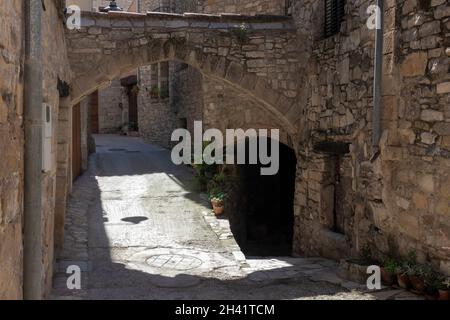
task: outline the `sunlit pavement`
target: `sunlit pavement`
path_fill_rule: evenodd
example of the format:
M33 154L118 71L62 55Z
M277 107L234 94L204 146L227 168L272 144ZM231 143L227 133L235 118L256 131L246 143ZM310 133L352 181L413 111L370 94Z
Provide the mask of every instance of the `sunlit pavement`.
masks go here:
M340 279L337 275L338 266L336 262L320 258L308 258L276 257L270 258L244 257L233 239L225 220L217 221L204 199L191 190L193 173L189 167L172 165L169 151L156 146L144 143L141 139L112 135L96 135L97 153L91 156L89 170L75 182L68 208L66 222L65 247L57 263L52 298L57 299L375 299L412 298L402 291L386 289L376 293L364 293L365 289L360 285ZM69 275L65 272L70 265L78 265L82 271L81 290L69 290L66 283Z

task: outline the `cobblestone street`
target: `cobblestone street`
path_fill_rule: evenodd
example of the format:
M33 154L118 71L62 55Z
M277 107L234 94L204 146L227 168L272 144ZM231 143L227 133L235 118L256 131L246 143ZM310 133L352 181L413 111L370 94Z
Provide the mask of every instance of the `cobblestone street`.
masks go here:
M58 262L54 283L53 298L58 299L349 299L402 298L404 292L397 290L387 290L374 294L363 293L364 288L357 284L341 280L336 275L338 263L320 258L308 258L276 257L272 258L244 257L232 236L227 220L215 218L204 198L190 191L192 173L188 167L176 167L171 163L169 150L146 144L141 139L109 135L97 135L96 139L97 153L91 156L89 170L75 182L67 213L64 253ZM82 271L82 290L67 290L66 281L68 276L65 272L69 265L78 265Z

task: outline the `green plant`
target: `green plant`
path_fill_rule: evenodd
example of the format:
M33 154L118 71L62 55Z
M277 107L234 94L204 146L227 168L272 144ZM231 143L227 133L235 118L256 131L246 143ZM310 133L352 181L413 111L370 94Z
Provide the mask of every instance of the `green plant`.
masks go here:
M413 250L411 251L407 254L407 257L406 262L411 265L412 265L416 264L417 256L416 252Z
M151 89L150 94L152 98L158 98L160 95L160 91L158 87L159 86L153 86Z
M427 287L428 288L433 290L437 290L440 286L442 282L442 278L435 272L432 270L424 275L424 280Z
M227 184L227 177L224 172L220 172L213 177L213 181L220 185L222 185Z
M395 259L391 257L387 257L383 262L383 266L386 271L390 273L396 273L399 266L399 262Z
M207 164L203 161L196 161L195 156L193 154L192 165L195 171L194 180L194 190L201 192L207 191L211 188L209 184L210 184L211 179L210 177L214 174L216 170L216 166ZM205 149L209 142L203 142L203 147L202 152Z
M209 195L209 199L212 201L218 201L222 202L226 199L227 195L228 194L221 189L219 188L215 188L211 190L210 189Z
M232 32L235 37L240 44L243 44L249 41L248 33L248 29L245 23L242 23L239 27L232 29Z
M407 275L411 276L416 275L420 275L424 272L421 266L416 263L416 255L415 251L410 251L408 254L406 259L402 261L398 262L398 266L396 268L396 273L403 275Z
M137 131L137 127L138 128L136 123L134 122L130 122L128 125L129 130L133 131Z
M447 278L443 280L441 285L443 286L441 287L447 290L450 290L450 277L448 278Z
M169 89L166 87L162 87L159 92L159 96L162 100L163 99L169 98Z
M431 266L427 265L416 265L416 274L424 279L425 279L430 276L429 275L433 273Z
M370 247L367 243L362 249L361 252L361 260L365 263L371 263L373 261L371 248Z
M136 94L138 94L140 90L140 89L139 85L134 85L131 89L131 93Z

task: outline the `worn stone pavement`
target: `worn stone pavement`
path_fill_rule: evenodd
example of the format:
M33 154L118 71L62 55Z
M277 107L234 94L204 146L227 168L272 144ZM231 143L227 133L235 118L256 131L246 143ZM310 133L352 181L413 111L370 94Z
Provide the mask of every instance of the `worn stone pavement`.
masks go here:
M369 293L360 285L340 279L336 274L338 268L335 262L320 258L299 258L285 257L263 258L244 256L232 236L227 220L214 217L205 198L191 191L193 173L189 167L172 165L169 151L156 146L144 143L141 139L111 135L96 135L97 153L91 156L89 170L75 182L68 206L64 249L56 265L52 299L297 299L406 299L412 297L399 290L386 289L375 293ZM68 276L65 271L70 264L80 266L82 273L81 290L68 290L66 283Z

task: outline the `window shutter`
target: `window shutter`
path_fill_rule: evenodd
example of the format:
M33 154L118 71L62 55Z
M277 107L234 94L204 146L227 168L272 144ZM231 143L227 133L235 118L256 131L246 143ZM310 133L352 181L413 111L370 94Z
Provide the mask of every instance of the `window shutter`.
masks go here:
M326 38L339 32L341 23L345 14L345 0L325 0L325 28L324 32Z

